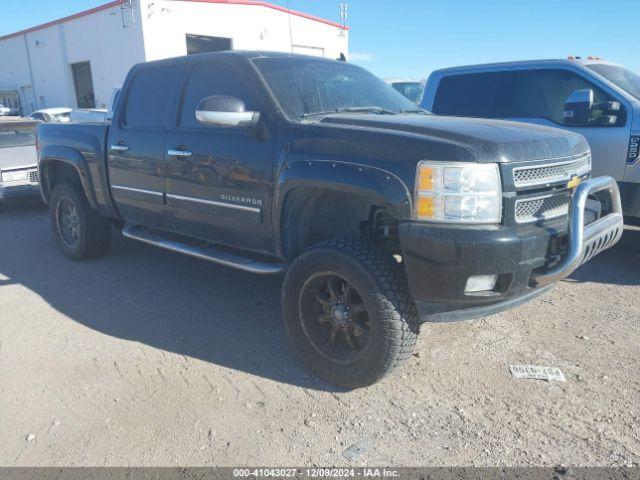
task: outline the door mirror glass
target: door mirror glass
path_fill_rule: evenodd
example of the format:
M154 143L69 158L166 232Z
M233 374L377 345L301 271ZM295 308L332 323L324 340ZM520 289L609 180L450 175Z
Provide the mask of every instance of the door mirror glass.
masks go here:
M196 119L202 124L220 127L233 128L240 128L249 130L253 130L257 125L260 118L260 112L246 111L244 102L236 97L221 95L213 95L205 98L199 102L196 111Z
M601 110L605 114L614 114L621 110L621 106L620 102L616 101L607 101L603 102L594 104L593 109L597 110Z
M616 126L619 122L620 115L623 114L620 102L616 101L605 101L594 104L594 92L590 89L581 89L573 92L566 100L563 113L564 123L569 126Z
M590 89L581 89L573 91L566 100L563 113L563 117L566 125L579 126L584 126L589 124L594 102L594 92Z

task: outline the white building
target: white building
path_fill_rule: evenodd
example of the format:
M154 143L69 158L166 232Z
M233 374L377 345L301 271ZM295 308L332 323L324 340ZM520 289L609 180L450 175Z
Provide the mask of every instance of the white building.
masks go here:
M113 88L122 84L129 69L136 63L206 51L241 50L291 51L333 58L348 57L348 30L340 24L261 1L247 0L116 0L107 4L49 23L0 37L0 103L14 107L20 105L25 115L37 109L51 107L106 108Z

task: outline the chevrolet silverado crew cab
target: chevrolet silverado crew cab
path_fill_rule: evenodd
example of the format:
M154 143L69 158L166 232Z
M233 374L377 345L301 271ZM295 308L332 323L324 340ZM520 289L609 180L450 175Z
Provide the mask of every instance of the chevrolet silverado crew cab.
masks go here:
M216 52L135 65L126 78L111 124L42 124L37 129L42 196L48 202L55 239L64 255L77 261L107 252L112 225L121 228L125 237L257 274L285 274L282 292L282 309L286 331L302 363L319 376L349 389L374 383L412 354L421 322L465 319L497 312L538 296L583 263L618 240L623 230L618 189L611 177L590 178L591 152L583 136L556 129L495 120L443 117L426 113L371 73L348 63L305 56L255 52Z
M432 72L426 87L420 106L437 114L506 119L558 127L584 135L592 151L594 175L610 175L618 181L622 199L623 213L629 217L640 218L640 76L622 66L591 57L583 60L578 57L570 57L565 60L524 61L450 68Z

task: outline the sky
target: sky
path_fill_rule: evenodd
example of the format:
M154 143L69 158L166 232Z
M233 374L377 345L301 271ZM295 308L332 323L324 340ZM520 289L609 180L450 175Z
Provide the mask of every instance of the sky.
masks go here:
M348 4L349 46L351 61L382 77L426 78L431 71L443 67L500 61L594 55L623 65L640 73L640 31L637 27L638 0L357 0L341 0ZM2 21L0 25L0 36L103 4L109 0L2 0ZM276 4L333 20L338 20L340 0L271 0Z

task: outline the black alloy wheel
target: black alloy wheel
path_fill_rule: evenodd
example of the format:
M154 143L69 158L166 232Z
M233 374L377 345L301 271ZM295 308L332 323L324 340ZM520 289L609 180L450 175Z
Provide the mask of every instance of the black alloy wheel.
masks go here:
M347 364L357 359L367 347L369 343L369 316L366 305L354 286L343 277L334 272L322 272L311 277L302 288L299 301L299 317L302 324L302 328L313 347L322 355L329 360L339 363Z
M56 217L58 229L60 233L60 237L67 247L72 248L76 248L80 241L81 227L80 219L76 205L67 197L61 198L56 207Z

